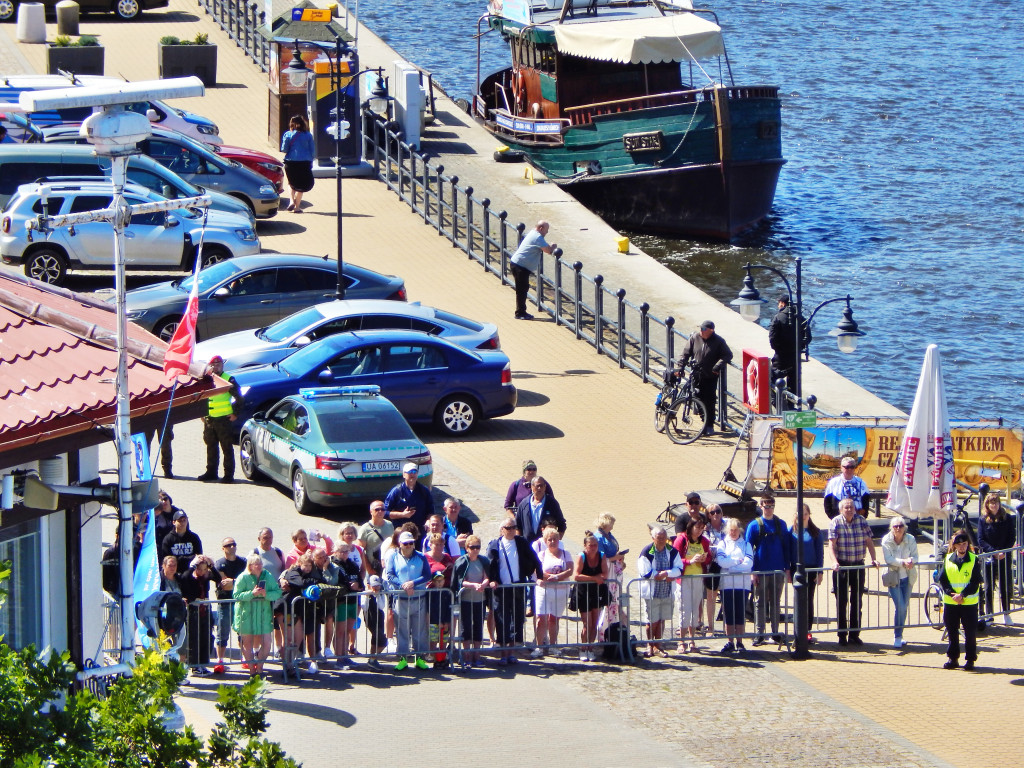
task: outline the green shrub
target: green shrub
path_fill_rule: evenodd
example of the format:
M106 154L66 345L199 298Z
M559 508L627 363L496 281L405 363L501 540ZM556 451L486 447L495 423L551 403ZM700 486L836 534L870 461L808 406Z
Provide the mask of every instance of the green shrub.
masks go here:
M200 32L201 33L197 33L193 41L195 45L209 45L208 34Z
M83 47L96 47L100 45L99 41L95 36L89 35L83 35L77 40L77 45Z
M161 45L177 45L181 44L181 40L177 37L168 35L160 38L159 43Z
M72 47L72 38L67 35L58 35L55 39L53 45L56 47Z

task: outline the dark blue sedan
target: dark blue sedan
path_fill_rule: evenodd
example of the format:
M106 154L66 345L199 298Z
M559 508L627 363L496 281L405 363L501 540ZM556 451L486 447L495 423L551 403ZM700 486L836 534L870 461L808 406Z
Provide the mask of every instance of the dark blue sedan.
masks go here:
M247 418L305 387L376 385L410 423L432 423L450 435L462 435L470 431L480 419L502 416L514 412L518 394L512 383L509 358L499 350L468 350L425 333L405 330L381 330L337 334L312 343L274 364L235 370L232 375L239 385L245 401L243 415L236 423L241 425Z

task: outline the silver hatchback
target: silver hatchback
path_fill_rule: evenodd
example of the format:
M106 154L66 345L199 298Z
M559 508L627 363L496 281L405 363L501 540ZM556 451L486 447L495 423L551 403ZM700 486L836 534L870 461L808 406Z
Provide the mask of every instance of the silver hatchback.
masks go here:
M43 212L43 194L49 216L100 210L109 207L112 201L111 184L100 182L31 183L19 187L0 215L0 257L5 265L23 265L26 276L55 285L63 285L68 269L113 270L113 229L107 221L78 224L71 228L55 228L45 236L30 236L24 224ZM188 209L134 215L125 231L125 256L128 269L189 271L194 263L196 248L203 237L203 264L212 264L234 256L259 253L259 239L246 217L210 209L205 225L203 213ZM163 200L160 196L139 185L130 184L125 187L125 200L130 205Z

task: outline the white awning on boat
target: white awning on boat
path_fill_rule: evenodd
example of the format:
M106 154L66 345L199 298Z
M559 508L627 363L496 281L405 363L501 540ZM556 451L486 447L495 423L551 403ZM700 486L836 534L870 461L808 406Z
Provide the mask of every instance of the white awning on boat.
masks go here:
M554 24L557 48L564 53L586 58L624 63L643 63L648 64L708 58L722 54L724 50L720 27L712 22L693 14L673 14L662 17L570 24Z

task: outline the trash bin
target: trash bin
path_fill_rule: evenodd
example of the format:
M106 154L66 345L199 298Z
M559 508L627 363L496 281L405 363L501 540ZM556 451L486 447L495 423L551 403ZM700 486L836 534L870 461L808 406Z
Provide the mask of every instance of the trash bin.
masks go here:
M79 29L80 11L78 3L73 0L61 0L56 5L57 35L79 36Z
M18 10L16 32L16 38L18 42L29 43L46 43L45 7L41 2L19 3Z

